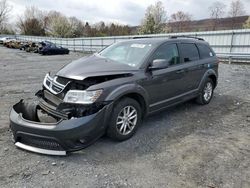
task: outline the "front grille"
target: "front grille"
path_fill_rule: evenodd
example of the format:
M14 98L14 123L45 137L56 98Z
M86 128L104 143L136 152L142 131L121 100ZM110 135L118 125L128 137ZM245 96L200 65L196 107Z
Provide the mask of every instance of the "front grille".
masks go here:
M63 85L66 85L70 80L69 79L58 76L56 79L57 82Z
M44 79L44 82L43 83L46 89L47 88L51 93L56 94L57 94L61 93L66 86L68 82L66 84L62 84L57 81L58 80L58 77L52 78L48 75L50 74L47 74ZM63 79L59 79L62 82ZM66 82L65 80L64 82Z
M43 149L52 150L61 151L65 150L60 146L60 144L55 141L56 140L46 138L42 138L33 136L26 135L22 135L19 139L20 142L26 145L27 145Z
M62 89L55 85L52 85L52 88L50 89L52 89L56 92L58 93L62 91Z
M49 87L50 83L47 79L46 81L46 85L48 85Z

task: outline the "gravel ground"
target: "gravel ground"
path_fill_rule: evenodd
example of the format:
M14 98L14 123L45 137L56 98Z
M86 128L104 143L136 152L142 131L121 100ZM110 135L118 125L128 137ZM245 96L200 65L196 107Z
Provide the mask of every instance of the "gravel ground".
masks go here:
M0 98L0 187L172 187L200 187L217 188L221 187L250 188L250 182L250 65L234 65L220 64L219 74L220 72L219 84L215 92L215 96L209 105L201 106L191 102L179 105L147 118L134 137L127 141L119 143L104 137L91 146L79 152L73 153L66 157L56 157L36 154L18 149L14 146L11 140L11 134L8 129L9 123L8 116L11 106L22 98L33 98L35 93L41 86L45 73L51 70L55 71L72 60L79 58L81 54L73 54L62 56L42 56L0 47Z

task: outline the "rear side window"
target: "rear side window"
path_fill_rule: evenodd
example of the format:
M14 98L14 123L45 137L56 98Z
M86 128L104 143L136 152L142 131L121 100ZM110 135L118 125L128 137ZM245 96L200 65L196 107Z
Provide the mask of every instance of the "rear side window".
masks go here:
M214 56L214 54L212 50L211 51L210 47L204 44L197 44L198 50L199 48L200 55L202 59L208 58Z
M181 43L183 44L179 44L179 48L181 52L183 61L185 62L189 62L199 60L199 53L197 48L195 44L191 43Z

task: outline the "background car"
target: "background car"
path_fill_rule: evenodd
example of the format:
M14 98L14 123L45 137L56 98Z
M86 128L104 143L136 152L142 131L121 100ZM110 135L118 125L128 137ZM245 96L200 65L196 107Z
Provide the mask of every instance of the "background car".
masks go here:
M13 41L14 42L17 40L12 38L11 39L5 40L3 43L4 46L8 48L12 48Z
M26 48L28 48L31 42L27 41L23 41L22 44L21 44L19 49L22 50L26 51Z
M48 42L43 42L43 46L44 45L39 51L40 54L45 55L50 55L65 54L69 54L69 50L67 48L59 47L61 46L57 47L55 44Z
M26 47L25 51L28 52L37 52L38 48L38 43L34 42L33 42L29 43L30 44Z
M7 37L2 37L4 38L0 38L0 44L4 44L5 41L8 41L13 39L15 38Z

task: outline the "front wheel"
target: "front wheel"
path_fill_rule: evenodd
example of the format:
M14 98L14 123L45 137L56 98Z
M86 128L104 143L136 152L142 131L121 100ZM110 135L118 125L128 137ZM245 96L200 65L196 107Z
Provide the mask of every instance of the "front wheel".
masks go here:
M202 88L201 94L197 97L196 102L199 104L203 105L208 104L211 100L213 96L214 88L214 84L213 82L209 77L205 82Z
M122 100L118 101L114 107L109 126L107 131L107 135L111 138L115 140L120 141L126 140L133 136L135 133L138 127L141 123L141 119L142 115L141 112L141 108L138 102L135 100L131 98L123 98Z

